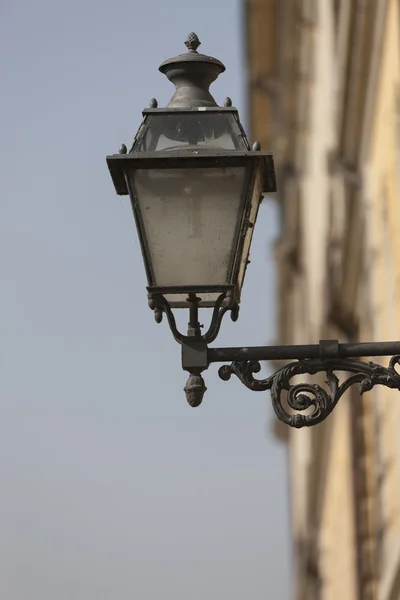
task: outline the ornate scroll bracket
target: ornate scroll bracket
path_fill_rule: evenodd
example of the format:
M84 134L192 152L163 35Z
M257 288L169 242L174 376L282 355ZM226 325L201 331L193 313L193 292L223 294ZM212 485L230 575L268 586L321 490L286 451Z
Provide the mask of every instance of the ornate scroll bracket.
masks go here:
M274 410L278 418L286 424L296 428L315 425L320 423L330 415L345 392L354 384L359 383L359 391L361 395L378 385L400 390L400 375L394 367L400 363L400 355L395 355L390 359L389 366L385 367L371 362L367 363L349 358L325 359L313 358L300 360L286 365L265 379L258 379L253 376L261 370L260 362L254 361L235 361L230 364L220 367L219 372L220 379L229 380L232 374L236 375L247 388L254 391L260 391L271 390L271 399ZM297 375L305 374L314 375L325 371L327 390L317 384L307 383L290 384L290 380ZM291 410L303 412L312 409L309 414L292 414L285 409L282 402L282 392L287 392L286 401ZM353 373L341 383L333 371Z

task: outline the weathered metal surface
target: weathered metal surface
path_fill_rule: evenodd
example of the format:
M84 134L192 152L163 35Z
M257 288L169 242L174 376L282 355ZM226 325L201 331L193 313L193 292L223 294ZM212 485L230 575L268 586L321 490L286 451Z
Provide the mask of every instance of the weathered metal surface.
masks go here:
M163 62L159 69L175 85L176 90L168 105L169 108L180 107L199 107L216 106L217 104L215 100L209 91L210 84L225 70L225 66L218 59L198 53L197 49L200 45L200 41L195 33L190 33L185 43L188 49L188 52L167 60Z
M261 368L259 361L236 361L229 365L222 366L219 370L219 377L224 380L229 380L234 373L246 387L254 391L262 391L271 390L272 405L278 418L288 425L297 428L319 424L330 415L345 392L353 385L358 383L360 394L370 390L375 386L379 385L400 390L400 375L394 367L400 363L400 355L391 357L388 368L371 362L367 363L347 358L331 359L309 358L290 363L265 379L256 379L253 374L260 372ZM290 380L297 375L305 374L314 375L321 372L325 372L327 389L317 384L307 383L290 384ZM341 383L333 371L354 373ZM298 412L292 415L284 406L282 392L286 392L286 401L289 408ZM307 414L299 413L313 409Z
M201 375L197 374L191 374L187 380L184 390L186 395L186 399L190 406L194 407L198 407L201 403L203 399L204 394L207 389L204 380Z

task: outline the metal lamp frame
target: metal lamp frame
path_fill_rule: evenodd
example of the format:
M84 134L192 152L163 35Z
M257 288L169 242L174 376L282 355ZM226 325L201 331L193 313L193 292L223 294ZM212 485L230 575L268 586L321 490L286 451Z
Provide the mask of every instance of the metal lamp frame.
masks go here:
M358 383L360 395L378 385L400 390L400 376L395 367L400 364L400 341L344 344L336 340L323 340L313 345L280 345L256 347L209 348L218 335L224 315L229 311L234 322L238 319L240 294L237 283L243 253L245 233L255 224L249 222L248 208L252 206L251 197L257 170L262 169L263 193L277 190L272 155L260 152L260 145L256 141L251 150L237 113L228 97L220 108L209 92L209 85L226 69L219 60L197 52L200 42L196 34L190 33L185 43L189 52L167 60L159 68L175 85L176 90L166 109L159 109L155 99L150 100L150 108L143 112L144 119L128 155L124 143L120 148L120 154L106 157L117 194L135 195L126 173L127 164L139 168L175 168L237 166L252 163L252 177L246 197L242 199L243 216L237 232L237 245L231 267L230 284L214 287L194 286L190 288L156 287L150 262L139 211L133 205L148 279L148 301L158 323L166 316L174 338L182 347L182 368L190 373L184 389L188 403L193 407L201 405L206 388L202 374L213 363L228 363L219 368L219 377L226 381L234 374L250 391L271 391L272 405L278 418L288 425L297 428L319 424L329 416L342 396L352 386ZM226 150L200 148L169 152L145 152L137 151L147 126L148 117L170 114L189 114L198 112L233 113L238 129L236 134L243 138L246 149ZM185 335L178 330L172 308L164 295L179 292L187 294L186 306L190 309L188 330ZM199 321L200 295L208 292L221 292L215 303L207 332L203 333ZM255 377L261 370L260 361L294 360L266 378ZM316 375L320 373L326 374L326 389L318 383L291 383L292 378L299 375ZM371 356L391 356L388 367L354 359ZM335 372L345 373L347 377L341 383Z
M259 151L229 151L217 152L213 150L200 149L189 156L187 151L173 152L141 152L108 156L107 160L117 193L121 195L129 194L132 201L132 207L140 242L148 283L148 292L154 294L177 294L219 292L234 290L238 302L240 298L240 290L238 286L238 278L243 259L244 245L248 228L252 229L254 225L250 220L250 212L254 201L261 203L263 196L253 201L253 193L256 179L261 173L263 193L276 191L275 175L272 154ZM239 212L241 216L234 238L236 242L235 247L232 252L228 283L215 286L191 286L157 287L140 209L140 203L136 201L137 193L126 175L128 169L166 169L183 168L200 170L204 168L248 167L248 180L246 184L246 191L240 201ZM202 307L212 307L215 303L209 304L203 302ZM180 308L185 308L187 304L182 304Z

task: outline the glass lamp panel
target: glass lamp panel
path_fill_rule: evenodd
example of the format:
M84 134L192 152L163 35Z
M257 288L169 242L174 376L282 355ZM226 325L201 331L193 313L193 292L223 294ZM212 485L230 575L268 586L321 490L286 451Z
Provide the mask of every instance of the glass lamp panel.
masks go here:
M149 116L146 122L144 134L138 141L134 149L135 152L146 152L184 150L194 146L203 149L245 150L247 148L235 117L232 113L218 113L196 112L194 113L162 114Z
M140 169L132 173L132 183L135 190L134 209L137 202L153 278L152 285L158 287L178 286L183 288L191 286L221 286L230 283L232 268L248 179L249 171L247 167L226 167L208 168Z
M240 295L243 284L247 266L254 229L254 227L248 227L246 231L243 243L242 252L240 258L239 256L240 262L237 284L237 291L240 300ZM262 200L263 182L261 172L259 169L256 175L255 182L250 202L249 222L255 224L257 217L260 204Z

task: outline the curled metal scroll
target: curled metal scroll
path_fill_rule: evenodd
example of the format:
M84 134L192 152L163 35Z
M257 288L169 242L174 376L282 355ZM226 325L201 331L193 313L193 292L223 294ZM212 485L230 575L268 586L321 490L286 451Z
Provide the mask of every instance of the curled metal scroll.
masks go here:
M219 333L223 317L227 311L231 311L231 317L232 321L237 321L239 314L239 307L233 295L225 292L219 296L214 305L211 321L207 332L201 335L201 339L208 344L213 342ZM161 294L148 294L148 300L149 306L154 312L154 317L157 323L161 322L165 313L168 323L174 338L178 343L182 343L187 336L179 332L173 312L166 298Z
M320 423L330 415L344 393L353 385L358 383L360 395L378 385L400 390L400 375L394 367L400 363L400 354L391 358L388 367L347 358L323 360L319 359L306 359L293 362L283 367L272 375L264 379L257 379L253 376L261 370L260 363L252 361L236 362L222 366L219 370L219 377L224 380L229 380L232 374L236 375L245 386L251 390L258 391L271 390L272 405L278 418L286 424L296 428L315 425ZM290 380L297 375L306 374L314 375L321 372L326 372L327 390L317 384L307 383L290 384ZM284 407L282 403L282 391L287 391L287 402L292 410L303 412L313 407L311 414L290 414ZM341 383L333 371L354 373Z
M239 314L239 307L233 296L222 293L216 301L213 311L212 317L208 331L201 337L207 344L211 343L215 340L219 333L223 317L227 311L231 311L231 321L237 321Z
M150 309L154 311L154 318L157 323L161 323L163 319L163 314L166 314L169 326L174 338L178 343L182 343L185 336L179 332L177 327L175 318L173 313L170 307L168 302L162 294L148 294L148 302Z

